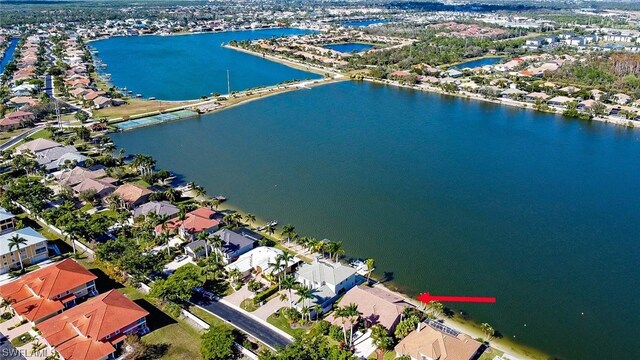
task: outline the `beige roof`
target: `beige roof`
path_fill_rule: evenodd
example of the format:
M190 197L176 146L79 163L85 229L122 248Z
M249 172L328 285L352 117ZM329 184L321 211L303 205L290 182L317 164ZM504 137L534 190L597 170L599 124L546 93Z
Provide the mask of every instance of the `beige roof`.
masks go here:
M78 193L89 190L95 190L98 194L106 190L110 190L114 189L114 186L108 183L103 182L99 180L92 179L88 178L90 179L86 179L77 185L72 188Z
M435 329L428 325L421 323L418 331L414 331L402 340L395 348L396 353L403 355L409 356L414 359L421 359L424 357L441 360L468 360L474 357L481 344L467 335L460 333L455 336L447 334Z
M128 183L117 188L114 194L118 195L121 199L127 202L134 202L143 196L148 195L153 192L148 189L136 184Z
M405 308L410 305L403 300L403 298L381 287L371 287L364 285L353 288L347 292L339 302L339 306L345 306L352 303L356 304L360 313L362 314L362 318L366 320L371 324L379 324L390 330L395 326ZM326 319L336 325L341 325L341 319L333 319L333 313Z
M17 147L16 149L18 153L23 153L28 150L34 153L42 151L56 147L59 147L63 145L54 141L42 138L40 138L25 143Z
M59 173L56 177L61 185L66 186L73 186L78 184L82 182L86 179L96 179L103 178L107 176L106 171L103 169L93 171L82 167L76 167L71 170Z

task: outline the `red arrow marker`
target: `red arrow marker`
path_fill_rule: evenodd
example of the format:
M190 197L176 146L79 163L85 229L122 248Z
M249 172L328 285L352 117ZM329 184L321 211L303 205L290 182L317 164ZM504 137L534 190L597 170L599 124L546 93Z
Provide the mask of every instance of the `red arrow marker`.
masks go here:
M421 301L428 304L432 301L445 302L462 302L485 303L496 303L496 297L476 297L454 296L433 296L428 293L423 293L417 297L417 300Z

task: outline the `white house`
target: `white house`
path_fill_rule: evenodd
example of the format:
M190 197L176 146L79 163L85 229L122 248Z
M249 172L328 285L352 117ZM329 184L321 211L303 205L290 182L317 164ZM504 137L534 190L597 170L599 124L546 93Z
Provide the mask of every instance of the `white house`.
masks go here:
M336 263L316 259L313 263L301 265L296 274L296 280L303 285L311 289L314 297L314 303L321 305L324 309L331 305L336 298L349 290L356 285L356 270L352 267Z

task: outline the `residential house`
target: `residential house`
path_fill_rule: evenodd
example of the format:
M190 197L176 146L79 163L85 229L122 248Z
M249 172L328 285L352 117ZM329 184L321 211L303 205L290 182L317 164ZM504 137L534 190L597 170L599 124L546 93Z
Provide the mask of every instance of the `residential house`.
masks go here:
M183 238L188 240L192 240L201 232L214 233L219 227L220 221L214 218L216 212L208 208L203 207L185 214L184 220L176 219L174 218L165 224L167 232L176 233ZM161 223L155 227L156 234L161 234L164 230Z
M110 183L101 179L93 179L89 178L84 180L80 183L72 187L75 195L78 196L82 193L88 191L95 191L97 197L101 200L107 196L115 191L116 187Z
M527 94L526 92L515 88L510 88L501 92L501 96L505 98L510 98L515 99Z
M112 359L115 352L124 342L128 335L136 334L143 335L149 332L145 317L150 314L137 304L116 290L111 291L95 297L81 304L39 324L38 328L46 342L59 353L64 359L83 360L89 360Z
M586 99L588 100L584 100L578 103L576 108L580 111L588 111L594 105L596 101L592 99Z
M232 263L225 266L225 271L229 271L236 269L245 276L246 276L253 272L257 275L266 274L270 275L274 273L274 269L270 265L275 263L277 258L283 254L282 250L272 247L260 246L249 251L239 256L237 260ZM295 266L301 262L300 258L294 257L286 264L285 272L292 271Z
M546 101L550 96L544 93L540 92L533 92L526 95L525 96L525 100L527 101L534 102L538 100Z
M86 94L87 94L92 91L83 87L77 87L79 88L75 88L69 92L73 97L77 98L81 98Z
M0 131L11 131L16 129L22 127L24 123L20 120L6 117L2 119L0 119Z
M83 167L78 166L70 170L59 172L54 175L58 181L61 186L73 186L77 185L81 183L87 179L100 179L104 182L116 183L116 179L107 178L107 172L103 169L90 170Z
M47 259L48 257L47 239L39 233L30 227L18 229L14 229L13 216L9 212L4 209L0 208L4 219L2 223L4 229L0 236L0 274L6 273L13 269L17 269L20 267L20 256L22 257L22 262L25 267ZM20 255L18 253L18 248L9 248L9 241L13 236L17 236L27 241L20 246Z
M225 262L228 263L235 261L241 255L251 250L255 247L256 241L250 238L243 236L228 229L221 229L213 234L220 236L223 242L221 253Z
M90 91L83 96L84 100L92 101L100 96L104 95L107 93L103 91Z
M113 193L121 198L125 203L128 208L131 209L137 206L141 205L147 201L149 197L153 192L150 190L140 185L131 183L127 183L118 187Z
M416 331L412 332L403 339L395 346L395 350L397 357L406 356L414 360L466 360L477 359L483 349L482 344L465 334L459 332L446 326L431 320L427 320L428 323L420 323Z
M0 296L12 303L12 307L18 315L34 324L37 324L58 314L64 310L73 307L78 300L97 295L95 284L96 276L70 258L41 268L26 274L10 282L0 286Z
M301 265L296 274L296 278L302 285L312 289L314 298L313 302L319 305L324 309L329 308L334 299L346 292L356 285L356 270L352 267L341 264L316 259L313 263Z
M11 91L12 95L17 96L29 96L37 92L38 90L38 86L34 84L24 83L22 84L11 88Z
M33 113L24 111L17 111L11 112L6 114L4 118L0 122L0 129L5 131L12 130L17 128L22 127L25 122L30 122L35 120L35 117Z
M233 230L233 231L238 234L253 240L255 241L259 241L263 239L265 237L264 236L249 229L244 227L240 227Z
M87 158L86 156L80 154L74 146L69 145L65 146L56 147L36 153L36 157L38 164L48 172L59 170L61 166L64 166L66 161L79 165L83 165Z
M10 98L6 105L8 105L12 107L21 108L29 106L35 106L39 104L39 100L36 99L30 96L17 96Z
M612 100L616 103L622 105L624 105L630 102L631 101L631 97L627 95L622 93L617 93L619 94L615 94L612 96Z
M397 324L401 321L403 311L408 307L414 306L405 302L403 298L381 287L374 287L361 285L352 288L343 296L338 304L340 306L345 306L351 304L356 304L359 312L362 314L361 317L364 321L367 328L376 324L380 324L391 333L393 333ZM342 321L332 314L326 320L340 327Z
M573 101L575 99L563 96L557 96L547 101L548 105L553 107L560 108L565 108L569 102Z
M113 103L112 99L104 96L100 96L92 100L94 101L93 102L94 106L96 109L101 109L112 106L114 104Z
M454 78L458 78L464 75L462 72L456 69L450 69L444 72L444 74L448 77Z
M591 95L593 99L598 100L602 99L601 98L605 93L606 92L596 89L592 89L590 92Z
M43 151L57 147L62 147L63 145L54 141L42 138L41 138L29 141L16 147L16 152L19 154L23 154L27 153L36 154Z
M179 212L179 208L171 203L164 201L152 201L141 205L137 207L133 211L133 217L136 218L141 216L145 216L150 213L154 213L157 215L166 216L170 219L176 217Z

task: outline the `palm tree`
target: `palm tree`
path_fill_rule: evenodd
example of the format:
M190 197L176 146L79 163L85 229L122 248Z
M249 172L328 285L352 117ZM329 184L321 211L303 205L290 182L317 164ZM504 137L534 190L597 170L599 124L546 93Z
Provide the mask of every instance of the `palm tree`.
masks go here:
M283 252L275 257L280 260L283 266L282 265L283 268L281 272L286 273L287 268L289 267L289 263L291 263L294 257L293 255L286 251L283 251Z
M353 303L351 303L344 307L344 309L345 315L349 318L350 326L350 339L349 343L351 346L353 339L353 327L354 323L356 323L361 315L362 315L358 310L357 304Z
M315 310L316 317L315 321L317 322L320 319L321 315L323 312L322 306L319 304L315 304L313 307L314 312Z
M278 283L279 289L280 291L281 289L281 275L284 265L284 269L286 269L286 264L283 264L282 259L280 256L276 256L273 263L269 263L268 265L271 270L271 275L275 274Z
M338 262L338 260L342 254L343 255L345 252L345 250L342 244L342 242L335 242L332 244L334 244L332 249L335 256L335 262Z
M180 191L172 187L167 188L163 193L164 197L172 203L176 202L181 196L182 195Z
M231 283L238 280L242 275L242 272L236 268L235 268L231 270L230 270L228 274L229 278Z
M371 335L372 343L377 347L376 352L379 352L379 355L384 355L388 351L390 351L393 347L393 339L389 335L388 330L379 324L375 324L375 325L371 327ZM381 358L382 356L377 357Z
M250 213L247 213L245 216L245 221L247 221L251 226L256 220L256 216Z
M341 307L337 307L334 311L334 317L337 319L341 319L342 326L344 338L344 343L346 346L347 342L347 339L345 323L348 316L345 309Z
M69 235L64 235L65 242L66 241L71 243L74 256L76 255L76 246L75 241L68 236Z
M215 209L217 212L219 205L220 207L221 201L219 199L213 198L209 203L212 208L216 208Z
M39 340L37 340L32 344L31 349L31 354L34 355L39 350L42 345Z
M296 288L296 293L299 297L299 300L295 303L297 304L301 302L303 303L303 308L305 308L310 309L307 305L307 300L313 299L313 295L311 289L310 289L305 286L301 285ZM309 311L308 313L309 317L309 321L311 321L311 312Z
M365 264L367 268L367 282L370 282L370 278L371 274L374 269L375 264L375 260L372 258L370 258L365 260Z
M481 329L483 333L487 336L488 339L487 339L489 342L494 335L495 333L495 331L492 326L487 323L482 323L481 325Z
M295 233L295 228L294 226L290 224L285 224L287 225L284 225L281 231L281 235L286 236L287 240L287 244L289 244L292 237Z
M9 250L11 251L15 248L17 249L21 270L23 273L24 271L24 267L22 257L20 250L21 250L20 247L27 244L27 240L21 237L20 236L19 234L15 234L14 236L9 239L9 244L8 242Z
M205 243L204 250L205 248L205 258L207 258L209 257L209 253L208 246L209 248L208 239L208 235L204 230L197 235L197 239L199 240L203 240Z
M282 288L288 290L289 296L289 308L292 308L292 291L295 287L297 283L294 277L290 275L284 275L281 281L281 284Z
M193 185L191 188L192 193L194 194L194 198L197 198L195 199L202 197L206 195L206 190L202 187L198 185Z
M16 300L12 299L9 300L2 298L0 302L0 309L1 307L4 313L7 308L8 308L11 313L12 315L13 313L13 311L12 304L16 302Z
M272 223L269 223L266 228L265 230L268 234L272 236L275 233L276 227L277 226Z
M214 234L212 234L209 238L209 242L211 245L215 255L216 264L218 261L218 253L219 249L223 246L223 241L220 235Z

